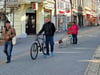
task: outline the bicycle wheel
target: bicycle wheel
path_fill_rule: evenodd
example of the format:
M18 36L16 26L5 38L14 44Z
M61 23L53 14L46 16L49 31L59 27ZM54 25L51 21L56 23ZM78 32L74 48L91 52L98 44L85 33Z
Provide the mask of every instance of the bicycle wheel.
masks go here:
M30 55L33 60L35 60L37 58L38 52L38 47L37 43L33 43L30 50Z
M43 50L41 50L44 55L46 55L46 47L45 43L42 43L41 45L42 49Z

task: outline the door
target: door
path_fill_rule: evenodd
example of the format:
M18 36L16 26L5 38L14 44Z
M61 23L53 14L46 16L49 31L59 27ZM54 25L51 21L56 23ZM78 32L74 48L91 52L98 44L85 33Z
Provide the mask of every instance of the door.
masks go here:
M36 34L36 14L34 13L26 13L27 18L26 27L26 31L27 35L31 35Z
M79 23L78 24L81 28L83 25L83 15L78 15Z

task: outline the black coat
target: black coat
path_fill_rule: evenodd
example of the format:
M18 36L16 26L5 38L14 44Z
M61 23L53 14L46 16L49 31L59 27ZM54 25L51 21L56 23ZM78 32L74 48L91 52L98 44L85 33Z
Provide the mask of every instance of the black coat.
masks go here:
M45 35L48 36L54 36L55 31L56 29L53 23L49 22L47 23L45 23L39 33L40 35L43 31Z

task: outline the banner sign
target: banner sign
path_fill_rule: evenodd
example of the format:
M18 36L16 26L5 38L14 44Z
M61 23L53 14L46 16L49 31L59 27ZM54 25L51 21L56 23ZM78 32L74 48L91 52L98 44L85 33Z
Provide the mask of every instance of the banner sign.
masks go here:
M6 0L6 7L10 8L13 7L18 7L19 3L18 0Z

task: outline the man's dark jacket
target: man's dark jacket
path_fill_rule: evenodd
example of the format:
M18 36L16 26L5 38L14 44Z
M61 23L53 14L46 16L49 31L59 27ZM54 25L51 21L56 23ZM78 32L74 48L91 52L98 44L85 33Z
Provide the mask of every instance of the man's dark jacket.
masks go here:
M40 35L43 31L45 35L48 36L53 36L55 32L56 29L53 23L49 22L47 23L45 23L39 33Z

